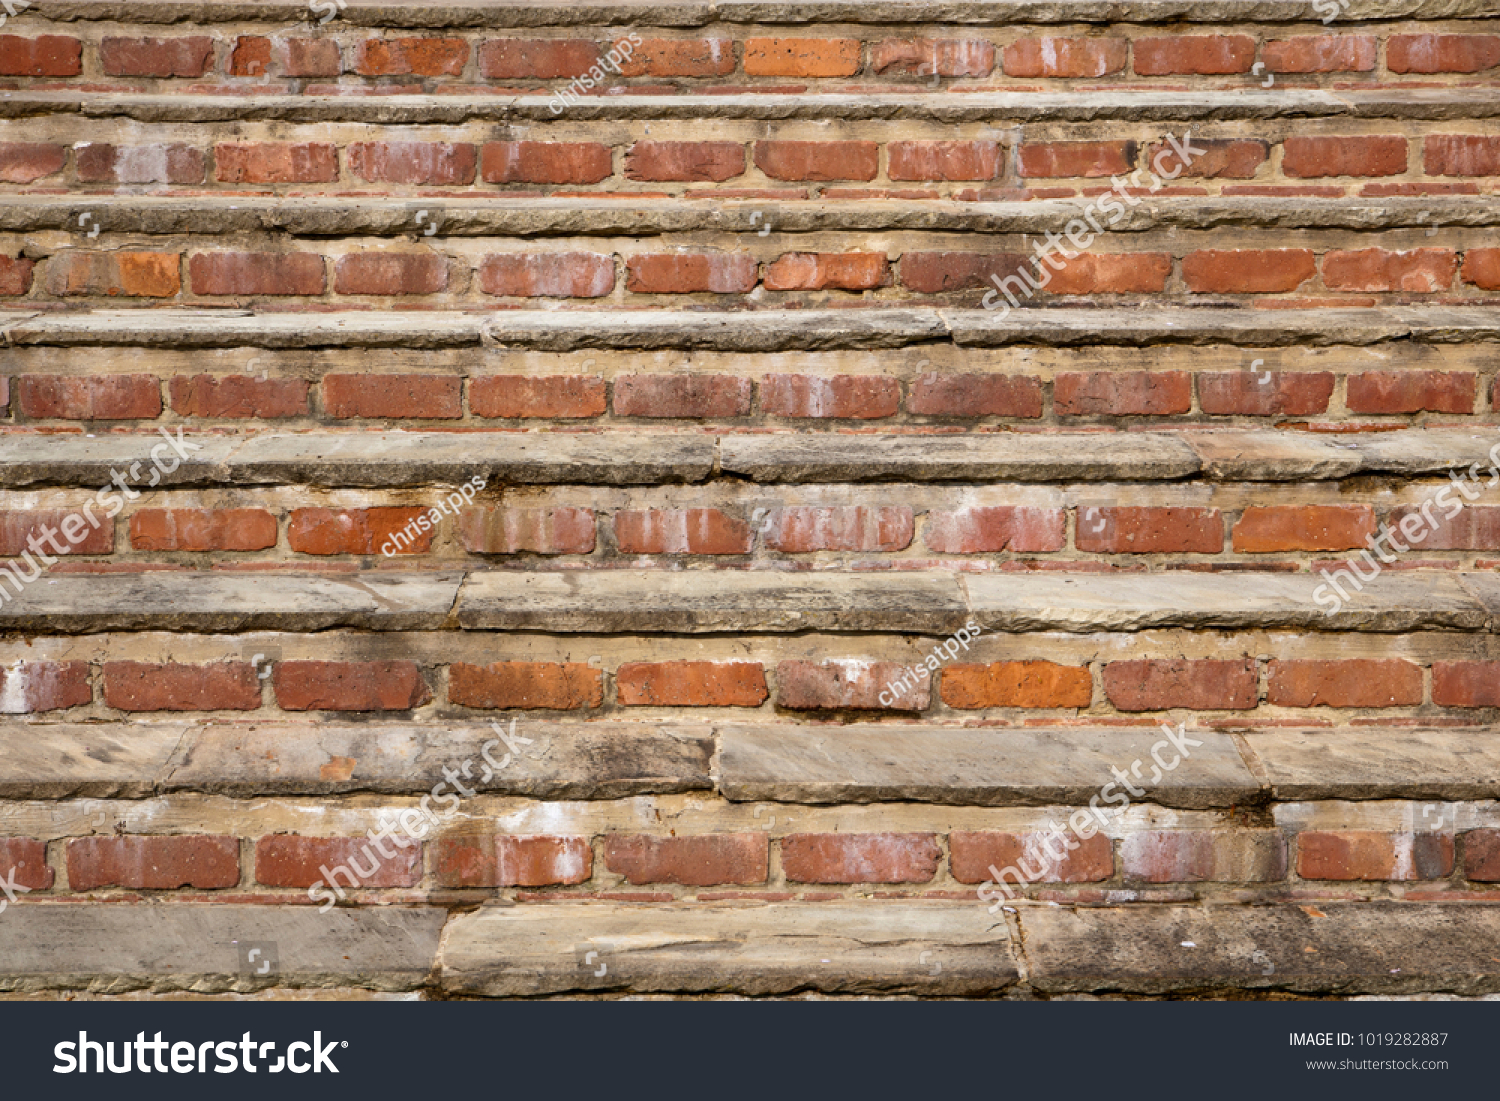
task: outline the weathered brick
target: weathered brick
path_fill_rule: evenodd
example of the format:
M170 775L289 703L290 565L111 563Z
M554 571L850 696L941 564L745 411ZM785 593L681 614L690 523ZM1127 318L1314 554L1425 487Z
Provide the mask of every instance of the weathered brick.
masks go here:
M428 510L420 507L378 507L369 509L301 508L292 510L287 532L288 544L293 552L323 556L343 554L369 555L391 549L393 554L425 553L430 547L432 532L413 529L403 542L395 542L394 537Z
M1083 78L1098 77L1123 70L1127 61L1128 43L1124 38L1066 38L1049 36L1017 40L1004 48L1002 60L1003 70L1007 76L1025 78Z
M471 50L467 42L460 38L428 38L406 37L387 39L367 39L356 46L354 71L365 76L408 75L428 77L461 75Z
M1378 39L1370 35L1304 35L1287 39L1267 41L1262 54L1266 70L1275 73L1354 72L1372 72L1377 64Z
M1016 661L989 663L958 663L946 666L941 673L940 698L949 707L965 710L989 708L1089 708L1092 698L1092 678L1088 668L1062 665L1046 661Z
M479 270L479 284L482 293L499 296L528 297L594 298L609 295L615 286L615 269L613 257L600 253L564 253L514 254L492 254L484 257Z
M1321 706L1372 708L1421 705L1423 698L1422 667L1405 660L1352 659L1340 661L1305 660L1275 660L1270 663L1267 702L1276 705L1295 707Z
M619 65L622 76L690 77L721 76L734 72L736 65L734 42L729 39L667 39L645 38L632 51L631 57Z
M625 156L623 172L627 178L645 181L720 182L744 174L746 161L744 144L737 142L669 142L641 141L633 144Z
M888 158L887 175L891 180L906 181L983 181L995 179L1003 170L1003 149L997 141L961 141L957 140L929 141L906 140L889 142L887 149Z
M1440 135L1429 135L1424 139L1423 160L1425 172L1430 176L1500 176L1500 136L1482 135Z
M248 375L213 376L202 374L191 376L174 376L170 381L170 400L173 411L179 415L231 419L268 419L303 416L309 413L308 397L309 383L300 379L263 379Z
M1323 278L1326 286L1334 290L1428 292L1446 290L1451 286L1458 266L1457 255L1452 250L1435 248L1394 251L1378 248L1358 250L1330 250L1323 259Z
M1471 413L1474 409L1477 381L1472 372L1408 371L1363 372L1349 376L1346 381L1346 402L1350 411L1358 413L1411 413L1424 411L1446 413Z
M889 282L890 265L884 254L873 252L849 253L785 253L766 268L764 284L768 291L833 289L859 291L879 288Z
M1231 660L1146 659L1107 663L1102 671L1105 695L1116 708L1129 712L1185 708L1200 710L1247 710L1256 707L1258 692L1257 671L1255 659Z
M105 75L166 78L203 76L209 69L213 60L213 39L207 36L166 38L138 37L103 37L99 49L101 65Z
M227 71L230 76L265 76L270 73L272 62L272 42L270 38L262 36L237 36L231 51Z
M338 41L327 38L292 38L285 41L284 75L292 77L332 77L340 75L343 69Z
M94 375L85 377L42 375L22 375L16 381L19 409L24 416L35 419L104 420L148 419L158 417L162 410L160 381L155 375Z
M29 292L32 284L34 261L0 256L0 295L7 296L23 295Z
M924 537L927 548L935 553L950 554L998 553L1007 550L1018 553L1046 552L1060 550L1065 546L1065 514L1062 509L1039 507L992 506L964 508L952 511L930 511Z
M337 147L330 143L219 143L214 148L216 177L220 182L249 183L331 182L339 177Z
M75 176L80 183L142 184L161 183L187 185L203 183L206 177L207 159L201 149L185 144L153 144L122 146L104 143L81 143L75 147Z
M46 842L27 838L0 838L0 877L9 885L23 887L32 891L47 890L53 886L55 873L46 863Z
M1249 72L1254 62L1257 48L1255 39L1246 35L1221 36L1217 35L1137 38L1133 44L1135 73L1142 75L1161 75L1184 74L1215 75Z
M818 551L899 551L909 546L914 534L914 511L908 506L793 506L774 510L768 518L765 529L766 546L783 553L808 553Z
M436 842L435 875L440 886L451 888L531 887L585 883L592 876L592 851L586 837L495 835L481 838L455 837L443 838Z
M1392 509L1382 530L1389 532L1393 549L1409 549L1416 545L1426 550L1500 550L1500 507L1469 505L1451 516L1434 511L1435 502L1429 501L1425 512L1418 506L1406 506ZM1456 501L1462 494L1450 489L1451 498Z
M599 416L606 411L606 386L602 379L591 376L520 376L498 375L471 379L469 400L472 412L477 416L489 418L526 418L573 419Z
M1204 413L1212 415L1310 415L1325 413L1336 381L1330 372L1303 373L1248 370L1233 372L1210 372L1197 375L1199 404Z
M1049 293L1072 295L1162 293L1172 272L1173 258L1167 253L1136 253L1114 254L1080 253L1062 260L1062 269L1052 271L1045 288Z
M621 665L614 675L619 702L626 706L709 707L758 707L767 699L768 691L762 666L756 662L677 661L673 662L635 662Z
M640 834L606 834L604 838L604 861L610 871L624 877L630 884L669 883L690 886L709 886L723 884L759 884L767 881L769 860L769 839L764 831L735 834L714 834L684 837L663 837Z
M38 142L0 142L0 182L23 184L31 183L62 170L66 164L68 148L63 145Z
M859 71L861 62L861 44L857 39L839 38L775 38L751 37L745 41L743 64L747 76L820 77L840 77L853 75Z
M746 416L750 410L752 388L749 379L714 375L629 375L617 377L614 382L614 411L616 415L696 419Z
M1486 829L1469 830L1462 835L1463 847L1463 864L1465 878L1477 882L1500 882L1500 830Z
M1224 532L1223 518L1219 509L1200 507L1092 507L1078 509L1075 543L1078 550L1093 553L1194 553L1217 554L1223 550Z
M1023 270L1031 270L1031 257L1015 253L929 252L919 251L904 253L900 260L900 281L903 286L918 293L931 294L965 290L982 287L986 288Z
M481 149L481 177L488 183L527 183L594 184L610 176L613 170L611 149L606 145L588 142L518 142L486 142Z
M353 174L367 181L414 185L468 185L474 181L476 162L476 148L472 143L410 142L358 142L348 146L348 166Z
M490 79L544 79L573 78L585 75L601 61L601 50L595 42L581 39L494 39L483 43L477 52L480 76Z
M1452 873L1454 865L1454 838L1452 834L1430 833L1383 833L1372 831L1343 831L1339 832L1305 831L1297 836L1297 874L1304 879L1349 881L1414 881L1444 878Z
M621 554L688 554L731 555L748 554L752 548L753 539L749 525L714 508L623 510L614 513L613 524L616 541Z
M362 252L340 257L335 264L335 292L340 294L374 296L426 295L438 293L447 287L447 260L439 255L423 254Z
M0 76L59 77L77 76L81 71L81 44L79 39L70 36L46 35L29 38L13 35L0 35Z
M1465 252L1461 275L1464 282L1488 290L1500 290L1500 248L1470 249Z
M1019 148L1019 174L1026 178L1040 178L1107 177L1130 170L1135 162L1138 146L1135 141L1068 141L1064 142L1026 142Z
M1064 416L1101 415L1161 415L1185 413L1191 409L1191 377L1185 372L1113 371L1114 372L1059 373L1054 380L1054 403L1057 413Z
M250 662L227 661L200 665L114 661L103 664L104 701L108 706L129 712L149 711L255 710L261 706L261 684Z
M590 509L562 507L558 508L482 508L464 509L460 516L459 533L465 549L470 553L491 554L511 554L525 552L551 555L592 553L596 543L595 517Z
M846 659L819 663L799 660L781 661L777 667L776 706L792 710L845 710L922 711L930 704L930 670L925 666L909 668L895 662ZM898 683L908 672L907 682L916 681L914 687L900 687ZM882 701L882 696L892 696L890 702Z
M208 296L295 296L322 295L326 286L325 262L321 255L305 253L274 253L219 252L193 254L189 260L190 285L194 294Z
M1432 666L1433 677L1432 696L1434 704L1447 707L1474 708L1500 707L1500 662L1484 661L1435 661Z
M871 44L871 70L878 74L954 77L985 77L993 71L995 60L995 47L982 39L892 39L880 40Z
M718 293L746 293L754 289L757 281L758 266L754 257L748 253L690 254L675 253L671 254L640 254L627 259L627 290L633 293L658 294Z
M363 837L311 837L296 835L273 835L260 838L255 847L255 882L268 887L309 888L321 883L347 888L353 876L361 888L416 887L421 879L421 845L412 843L406 834L398 830L376 842Z
M996 869L1017 868L1024 878L1038 872L1033 882L1064 883L1098 882L1114 876L1113 844L1108 836L1094 832L1085 840L1060 826L1055 833L1039 831L1022 833L956 830L949 834L950 866L954 878L963 883L983 883L995 878L989 869L993 865ZM1003 880L1008 886L1016 881L1012 875Z
M475 708L573 710L599 707L602 702L602 672L584 663L563 663L511 661L481 666L465 663L456 663L449 666L449 703Z
M1275 250L1200 250L1187 254L1182 261L1183 279L1192 293L1283 293L1293 291L1316 274L1316 256L1310 249L1279 249Z
M326 414L335 418L413 418L436 419L457 418L461 416L461 379L454 377L427 375L359 375L329 374L323 379L323 399Z
M429 701L432 695L416 662L401 660L350 662L293 660L276 662L271 680L279 706L290 711L329 710L366 712L411 710Z
M1146 161L1158 174L1165 175L1174 172L1182 178L1211 178L1252 179L1269 157L1270 145L1267 141L1248 139L1206 139L1189 136L1186 143L1196 152L1187 160L1169 143L1154 143L1147 148Z
M270 511L259 508L211 509L180 509L148 508L139 510L130 516L129 533L131 547L136 550L161 552L250 551L267 549L276 546L278 531L277 519Z
M1255 883L1285 880L1288 864L1286 840L1279 831L1272 829L1236 829L1232 830L1165 830L1133 832L1122 837L1120 851L1123 874L1127 881L1157 883L1194 882Z
M993 374L951 374L933 372L919 376L913 381L908 402L909 412L920 415L947 416L970 418L988 416L1038 418L1043 413L1043 391L1039 379Z
M795 418L856 419L876 419L895 415L899 411L901 392L899 381L891 377L842 375L829 377L798 375L767 375L761 381L761 405L766 415Z
M873 180L878 173L879 145L870 141L756 141L752 158L757 168L771 179L795 181Z
M1341 550L1361 548L1375 531L1374 510L1368 506L1287 505L1287 506L1248 506L1232 527L1233 549L1240 553L1266 553L1292 551Z
M1294 178L1351 177L1375 177L1403 174L1407 169L1408 143L1406 138L1398 135L1368 136L1339 135L1326 137L1296 136L1288 137L1283 144L1282 170L1284 175Z
M136 836L90 837L69 840L66 852L69 887L77 892L109 887L149 890L169 890L185 887L200 889L224 889L239 885L239 840L229 836L190 836Z
M89 663L85 661L56 662L52 661L18 661L0 668L0 714L22 714L53 711L91 704L93 698ZM4 863L4 849L0 846L0 869Z
M812 883L920 883L930 881L936 873L941 854L933 834L927 833L880 833L876 834L791 834L781 840L782 865L788 881Z
M109 554L114 550L113 519L96 516L96 524L91 525L82 511L61 509L29 510L0 510L0 556L15 557L27 552L60 555L68 553L87 554Z
M155 297L160 298L173 297L180 292L180 256L176 253L148 252L66 252L52 257L47 266L46 283L48 293L60 297L87 296Z
M1500 35L1411 34L1391 36L1387 43L1386 67L1393 73L1476 73L1500 65Z

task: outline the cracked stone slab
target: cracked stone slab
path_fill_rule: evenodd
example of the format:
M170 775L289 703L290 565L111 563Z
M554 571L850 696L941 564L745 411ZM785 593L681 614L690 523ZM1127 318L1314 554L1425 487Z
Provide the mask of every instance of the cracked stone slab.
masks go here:
M183 459L159 433L138 436L0 435L0 485L15 487L45 484L81 485L105 487L117 471L138 493L149 487L153 476L159 485L223 484L231 479L227 462L238 442L227 438L194 433L184 429L182 440L189 457ZM171 473L161 473L150 458L154 449L164 464L176 460L180 464ZM137 466L141 477L132 477L131 466Z
M1479 467L1478 474L1484 476L1496 462L1491 453L1500 457L1500 434L1493 429L1424 428L1388 433L1376 433L1353 437L1347 441L1361 461L1364 471L1409 475L1443 475L1452 469L1467 470L1476 463Z
M1316 602L1313 595L1327 583L1319 576L1260 573L1209 574L1183 571L1148 574L1127 573L1069 576L1054 574L963 574L974 616L985 629L993 631L1064 631L1079 633L1171 627L1206 629L1294 628L1325 631L1400 632L1427 629L1485 630L1492 613L1466 591L1455 575L1437 572L1382 574L1336 611Z
M441 958L441 986L448 993L491 996L530 996L575 992L692 993L726 991L750 995L788 994L793 992L976 995L999 994L1019 981L1006 925L977 905L874 901L857 903L734 905L696 903L636 905L612 903L489 905L453 919L445 935Z
M1353 732L1320 729L1247 731L1243 736L1277 800L1368 799L1491 799L1500 796L1500 750L1490 730L1361 728Z
M74 797L115 798L145 798L155 793L157 783L190 730L197 726L195 722L105 723L30 723L8 720L0 724L0 797L11 799L58 799Z
M1320 901L1314 905L1228 905L1061 908L1016 904L1031 987L1048 992L1123 992L1147 994L1256 990L1322 994L1437 992L1476 994L1500 991L1500 906L1377 901L1347 902Z
M459 769L465 786L482 793L554 799L607 799L711 789L710 764L714 748L709 726L688 724L663 727L624 723L546 723L524 719L514 729L470 722L350 724L336 723L209 723L195 730L161 782L160 789L234 795L336 794L359 791L403 794L428 792L445 781L443 768ZM501 737L502 732L519 747L512 752Z
M166 630L220 632L255 630L315 631L337 626L384 630L420 630L441 628L451 610L463 575L455 573L397 574L369 571L358 574L240 574L165 571L137 574L44 576L0 606L0 630L77 634L119 630Z
M737 571L713 570L673 571L610 570L549 572L485 571L471 574L459 594L456 619L464 629L539 630L556 633L623 634L740 632L757 633L822 630L845 631L894 631L936 634L950 634L963 626L968 614L957 579L949 574L931 572Z
M1109 435L1004 433L955 436L848 436L829 434L727 435L720 438L722 471L747 476L758 482L992 481L1039 482L1114 480L1161 481L1193 477L1201 464L1180 435L1123 433Z
M299 348L333 346L429 349L480 344L487 315L418 311L381 312L351 311L328 313L260 314L223 310L155 310L99 311L42 315L7 330L6 339L14 345L115 345L174 348L195 347L232 347Z
M488 338L503 346L517 346L549 351L673 348L750 352L789 350L870 349L895 348L947 336L936 309L896 308L875 310L766 310L710 313L675 310L605 311L498 311L486 330Z
M1340 479L1360 472L1363 464L1359 455L1340 441L1298 433L1269 430L1228 430L1197 433L1184 433L1185 443L1201 460L1204 477L1218 481L1303 481Z
M424 984L436 965L439 937L447 915L445 910L390 907L337 908L322 914L313 906L98 903L89 907L24 900L9 908L0 927L0 990L25 992L60 988L110 994L139 990L245 991L276 986L317 987L362 987L384 990L408 989ZM241 951L245 942L270 944L275 952L274 968L263 977L254 976Z
M907 801L977 806L1084 804L1114 779L1114 767L1132 773L1132 763L1140 760L1145 778L1160 777L1146 789L1145 801L1178 808L1204 808L1254 802L1262 790L1228 734L1203 730L1186 730L1188 756L1169 772L1156 768L1149 754L1165 735L1159 728L1079 729L959 729L935 727L813 726L721 726L720 787L728 800L833 804ZM1158 750L1164 764L1182 755L1169 745Z

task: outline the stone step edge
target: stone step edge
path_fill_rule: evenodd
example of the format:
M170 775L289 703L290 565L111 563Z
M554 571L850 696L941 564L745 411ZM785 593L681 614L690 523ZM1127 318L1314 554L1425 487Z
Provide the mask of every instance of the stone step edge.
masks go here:
M177 309L95 310L59 313L0 311L5 346L255 347L260 348L363 347L441 348L471 346L520 347L549 351L675 348L728 351L888 349L946 341L959 345L988 347L1021 344L1048 346L1219 344L1256 347L1368 345L1404 340L1426 343L1464 343L1500 340L1500 307L1401 306L1360 309L1261 310L1250 308L1111 309L1025 308L1002 314L989 310L902 306L843 310L750 310L722 311L585 309L452 312L406 311L261 312L235 309Z

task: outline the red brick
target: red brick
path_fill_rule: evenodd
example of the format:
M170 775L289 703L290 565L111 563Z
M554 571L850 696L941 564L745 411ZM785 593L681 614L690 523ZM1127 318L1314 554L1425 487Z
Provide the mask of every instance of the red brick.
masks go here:
M1024 833L956 830L949 834L950 865L954 878L963 883L984 883L995 877L989 870L992 865L998 869L1025 866L1023 878L1039 872L1034 882L1065 883L1096 882L1112 878L1114 874L1113 844L1108 836L1093 832L1086 840L1065 829L1056 835L1041 831ZM1015 880L1008 876L1005 881L1008 885Z
M270 73L272 58L272 39L262 36L239 36L235 40L231 53L227 70L229 76L265 76Z
M125 711L175 711L254 710L261 706L261 684L252 665L246 662L228 661L202 665L144 663L131 661L116 661L103 664L104 700L108 706Z
M1349 411L1359 413L1412 413L1425 411L1444 413L1473 413L1476 394L1476 375L1466 372L1408 371L1366 372L1349 376L1346 381L1346 400Z
M877 143L868 141L756 141L754 148L753 162L761 172L772 179L795 181L873 180L878 173L879 147Z
M468 43L462 38L408 38L366 39L356 47L354 71L365 76L408 75L431 77L446 75L456 76L462 73L470 52Z
M77 892L109 887L150 890L171 890L187 886L197 889L223 889L237 886L240 880L238 839L224 836L119 836L79 838L68 842L66 853L69 887Z
M1394 73L1476 73L1500 65L1500 35L1471 35L1416 34L1391 36L1387 43L1387 68Z
M1435 248L1394 251L1376 248L1352 251L1331 250L1323 257L1323 281L1330 289L1356 291L1398 291L1423 293L1445 290L1451 287L1457 268L1457 256L1452 250Z
M215 146L216 177L220 182L251 183L328 182L336 181L339 177L337 147L329 143L220 143Z
M1043 393L1040 381L1034 378L987 374L942 374L934 372L919 376L913 381L908 402L909 412L920 415L945 416L970 418L988 416L1023 418L1039 418L1043 411Z
M1478 135L1439 135L1427 135L1424 141L1423 161L1426 174L1430 176L1500 176L1500 136Z
M66 553L89 554L108 554L114 551L113 520L96 515L97 525L90 524L85 513L79 510L47 509L43 510L0 510L0 555L12 558L30 550L37 553L31 542L34 538L42 553L57 555ZM58 537L58 531L65 523L69 530Z
M147 508L131 514L129 525L130 543L134 550L163 552L174 551L251 551L267 549L276 546L278 531L277 519L270 511L258 508L216 509L177 509Z
M551 555L592 553L596 545L595 519L592 510L578 508L477 508L462 510L458 530L465 549L470 553L493 554L511 554L525 552Z
M1375 70L1378 53L1378 38L1368 35L1305 35L1282 40L1267 41L1263 53L1264 68L1274 73L1368 72Z
M400 660L360 662L309 661L275 662L272 682L279 706L288 711L332 710L365 712L411 710L431 700L432 695L415 662Z
M1211 178L1252 179L1269 157L1270 144L1264 141L1247 139L1205 139L1189 136L1186 143L1195 151L1201 149L1203 153L1195 153L1187 162L1170 143L1153 143L1147 150L1146 161L1154 171L1163 175L1175 171L1181 178Z
M1183 279L1192 293L1283 293L1295 290L1316 275L1315 253L1308 249L1281 249L1277 250L1200 250L1187 254L1182 261Z
M627 289L633 293L660 294L715 293L746 293L754 289L757 279L758 266L754 257L746 253L727 254L646 254L630 257L626 263L628 276Z
M621 664L615 675L618 700L624 706L709 707L758 707L767 699L768 691L762 666L755 662L678 661L650 663L642 662Z
M982 39L925 39L884 39L871 44L871 70L878 74L954 77L985 77L993 71L995 60L995 47Z
M734 72L736 65L734 42L729 39L660 39L646 38L633 48L631 58L620 63L621 76L689 77L722 76Z
M1171 275L1173 263L1171 255L1166 253L1137 253L1115 254L1081 253L1063 261L1061 270L1053 271L1046 287L1049 293L1073 295L1161 293Z
M89 296L153 297L164 298L176 296L180 290L180 256L176 253L146 252L68 252L54 256L48 263L46 284L48 293L60 297Z
M342 71L342 59L337 41L325 38L292 38L285 41L286 56L284 63L284 75L292 77L331 77L340 75Z
M616 541L621 554L684 554L737 555L750 553L753 541L749 525L714 508L623 511L614 513L613 523Z
M1138 38L1134 42L1134 70L1141 75L1195 74L1208 75L1250 72L1255 59L1257 45L1255 39L1245 35L1228 36L1183 36Z
M484 257L479 270L480 289L483 293L498 296L528 297L597 298L611 294L615 284L615 267L613 256L591 253L544 253L540 254L494 254Z
M33 38L10 35L0 35L0 76L65 77L80 75L81 69L81 44L78 38L67 36L43 35Z
M136 37L103 37L99 49L100 61L105 75L166 78L203 76L213 63L213 39L205 36L166 38Z
M1109 662L1103 669L1104 693L1117 709L1130 712L1185 708L1197 710L1218 709L1247 710L1256 707L1258 695L1257 667L1254 659L1232 660L1146 660Z
M876 834L794 834L783 838L781 844L782 865L788 881L811 883L921 883L930 881L935 875L941 854L934 835L929 833L880 833Z
M255 851L255 881L264 886L306 888L325 883L343 888L350 884L349 876L331 873L342 867L356 877L361 888L416 887L421 879L421 845L412 843L408 835L396 829L377 843L366 838L308 837L297 835L276 835L259 838ZM359 875L357 870L371 869L369 875ZM391 856L382 855L381 845Z
M1218 509L1197 507L1100 507L1078 509L1075 541L1078 551L1093 553L1195 553L1216 554L1222 552L1224 539L1223 517Z
M465 663L449 665L449 703L475 708L573 710L599 707L602 702L602 672L584 663L559 663L511 661L481 666Z
M26 184L61 171L66 164L68 150L66 146L56 144L29 142L0 142L0 182Z
M1046 661L1016 661L985 664L959 663L946 666L941 674L940 696L944 704L955 709L970 710L989 708L1089 708L1092 698L1092 678L1088 668L1061 665Z
M1285 879L1288 865L1285 837L1276 829L1237 829L1233 830L1168 830L1133 832L1122 837L1120 851L1123 874L1126 881L1158 883L1191 882L1220 882L1233 883L1276 882Z
M1423 679L1421 666L1399 659L1381 660L1355 660L1339 661L1301 660L1278 660L1270 662L1267 703L1292 707L1328 706L1372 708L1421 705L1423 698Z
M478 61L480 76L490 79L543 79L572 78L585 75L601 61L601 52L596 42L580 39L495 39L484 42L479 48Z
M624 877L630 884L670 883L688 886L710 886L722 884L762 884L768 877L769 839L763 831L738 834L715 834L687 837L661 837L638 834L606 834L604 838L604 861L610 871Z
M423 375L354 375L330 374L323 379L323 397L326 414L335 418L413 418L436 419L457 418L461 416L461 380L454 377Z
M1199 404L1204 413L1214 415L1311 415L1326 413L1334 385L1334 377L1330 372L1298 373L1247 370L1249 371L1201 373L1197 376Z
M1433 676L1432 697L1435 705L1464 708L1479 708L1500 707L1500 662L1482 661L1435 661L1432 666Z
M1488 290L1500 290L1500 248L1481 249L1468 249L1465 253L1461 274L1464 282Z
M324 259L321 255L305 253L274 253L219 252L193 254L189 261L190 282L194 294L208 296L298 296L323 294L326 284Z
M34 261L0 256L0 295L11 296L26 294L31 289Z
M996 553L1008 550L1017 553L1060 551L1065 545L1065 515L1063 509L1035 507L993 506L929 512L925 538L926 547L935 553L948 554Z
M825 378L803 375L768 375L761 380L761 407L767 415L794 418L855 419L876 419L895 415L899 411L901 392L897 379L881 376L862 376L842 375Z
M1500 550L1500 508L1492 506L1469 506L1450 517L1436 512L1432 507L1435 502L1429 502L1426 514L1417 505L1392 509L1382 530L1389 530L1398 545L1404 547L1419 546L1427 550ZM1461 494L1450 489L1451 500L1458 500ZM1409 523L1405 522L1409 516L1415 518Z
M857 291L876 289L889 283L890 266L884 254L875 252L851 253L785 253L767 268L763 282L768 291L835 289Z
M1123 70L1127 61L1128 42L1121 38L1079 38L1042 37L1021 39L1005 47L1001 65L1007 76L1026 78L1083 78L1098 77Z
M1191 378L1186 372L1111 371L1086 373L1059 373L1054 380L1054 402L1057 414L1067 416L1092 415L1159 415L1185 413L1191 409Z
M1477 882L1500 882L1500 831L1487 829L1466 831L1462 836L1463 844L1464 874L1467 879Z
M488 183L518 183L592 184L599 182L612 174L612 155L609 147L600 143L576 142L486 142L481 151L481 177Z
M471 143L409 142L364 142L351 144L348 148L348 167L354 175L371 182L424 185L468 185L474 181L476 164L476 147Z
M86 183L145 184L154 183L187 184L202 184L206 178L207 160L202 150L185 144L153 144L126 146L98 143L78 145L75 150L75 174L78 181Z
M991 254L964 252L919 252L904 253L900 260L900 279L903 286L918 293L931 294L965 290L981 287L986 288L1023 270L1029 271L1033 262L1030 257L1014 253Z
M624 174L627 178L646 181L720 182L743 174L745 170L745 147L740 142L667 142L639 141L630 147L624 160Z
M335 77L343 71L338 42L332 39L305 38L275 39L259 36L241 36L236 39L227 71L232 76L268 76L278 63L282 75L293 77Z
M325 556L343 554L370 555L380 552L390 543L396 554L425 553L430 547L433 532L413 530L410 544L394 544L393 537L430 510L419 507L377 507L368 509L300 508L292 511L287 533L289 548L297 553Z
M1003 151L998 141L893 141L888 144L888 177L894 181L933 180L962 181L982 181L994 179L1003 172Z
M1297 836L1297 873L1303 879L1350 881L1412 881L1445 878L1452 873L1454 865L1454 837L1450 834L1428 833L1393 834L1370 831L1347 831L1335 832L1305 831Z
M170 400L173 411L179 415L232 419L268 419L308 415L308 382L298 379L260 379L249 375L213 376L201 374L193 376L174 376L170 381Z
M614 411L617 415L695 419L737 417L749 415L751 400L751 384L748 379L715 375L630 375L617 377L614 383Z
M1406 138L1398 135L1372 136L1339 135L1326 137L1288 137L1283 144L1282 173L1290 178L1355 177L1376 177L1402 174L1407 170L1408 143Z
M1375 531L1374 511L1368 506L1339 506L1289 505L1247 507L1232 528L1233 548L1238 553L1263 553L1293 551L1360 549Z
M470 410L477 416L489 418L526 418L573 419L600 416L606 410L606 388L603 379L591 376L515 376L501 375L470 379Z
M922 711L930 704L930 670L925 666L914 666L916 686L898 691L895 686L909 670L897 662L847 659L819 663L797 660L781 661L777 667L777 706L791 710L845 710ZM881 695L893 696L892 702L882 702Z
M422 295L438 293L447 287L447 260L440 255L363 252L340 257L335 266L335 292L339 294L385 296Z
M853 75L859 71L861 63L861 44L857 39L837 38L772 38L752 37L745 41L743 62L745 74L749 76L820 77L840 77Z
M494 835L480 838L454 837L443 838L436 843L435 875L440 886L451 888L529 887L585 883L592 876L592 852L587 837Z
M162 411L160 380L154 375L94 375L86 377L41 375L23 375L16 380L19 409L24 416L35 419L104 420L148 419L158 417Z
M0 838L0 878L7 883L33 891L50 889L53 885L55 873L46 863L46 842L25 838Z
M765 531L766 546L783 553L808 553L818 551L900 551L910 545L914 532L913 510L907 506L793 506L774 510L768 519Z
M1062 142L1024 143L1019 150L1019 174L1026 178L1040 178L1105 177L1129 171L1135 162L1138 147L1135 141Z
M91 704L93 698L89 663L85 661L56 662L50 661L16 662L0 668L0 714L21 714L54 711ZM0 867L4 866L4 849L0 846ZM105 519L106 526L113 522Z

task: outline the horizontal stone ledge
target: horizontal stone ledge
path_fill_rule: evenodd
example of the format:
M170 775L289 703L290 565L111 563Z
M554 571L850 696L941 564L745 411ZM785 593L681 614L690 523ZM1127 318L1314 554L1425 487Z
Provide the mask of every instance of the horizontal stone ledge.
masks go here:
M1293 432L1233 429L1186 433L1182 437L1202 461L1202 477L1216 481L1311 481L1340 479L1360 474L1387 474L1407 477L1440 476L1454 470L1467 470L1477 463L1482 475L1494 462L1492 451L1500 458L1500 434L1492 428L1425 427L1388 432L1336 437Z
M1500 990L1500 907L1460 903L1318 901L1316 905L1236 905L1087 907L1069 908L1016 904L1030 987L1052 993L1125 993L1150 994L1252 991L1322 994L1434 992L1482 994Z
M12 345L102 346L140 346L166 348L223 347L300 348L325 346L429 349L481 345L490 314L416 311L398 313L365 311L266 313L211 309L93 311L35 316L4 329L5 340Z
M280 986L302 987L355 986L380 990L407 990L426 984L436 964L439 940L447 915L444 910L389 907L361 909L337 908L322 914L316 905L289 906L175 903L148 905L103 902L87 906L27 900L9 908L0 927L0 990L22 992L62 989L99 993L254 990ZM246 962L246 945L265 944L268 955ZM269 957L273 967L262 977L252 972Z
M1244 738L1260 772L1265 776L1269 795L1277 801L1307 801L1327 799L1493 799L1500 796L1500 748L1492 730L1360 728L1357 732L1318 730L1271 730L1245 731Z
M782 994L809 990L825 993L905 993L933 995L998 995L1020 980L1006 923L987 914L984 905L869 901L792 904L677 904L565 903L487 906L452 919L444 933L440 985L450 994L510 997L585 992Z

